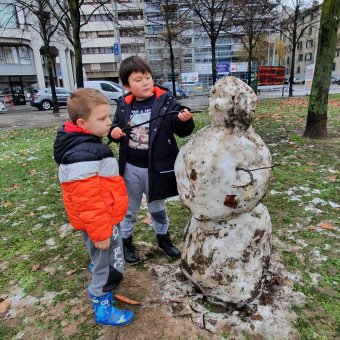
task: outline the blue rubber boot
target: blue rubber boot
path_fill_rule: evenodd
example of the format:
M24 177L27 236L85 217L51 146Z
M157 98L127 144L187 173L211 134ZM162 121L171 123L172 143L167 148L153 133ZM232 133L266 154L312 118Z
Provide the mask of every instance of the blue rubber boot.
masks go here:
M122 326L130 324L134 318L133 312L128 310L121 310L116 308L111 304L113 300L111 291L103 296L99 297L94 296L89 293L90 299L91 299L95 315L95 320L97 324L116 326Z

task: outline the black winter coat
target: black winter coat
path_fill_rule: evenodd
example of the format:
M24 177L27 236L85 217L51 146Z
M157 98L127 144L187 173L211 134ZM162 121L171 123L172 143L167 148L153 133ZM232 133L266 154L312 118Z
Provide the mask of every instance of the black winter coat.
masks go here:
M185 122L181 122L176 115L169 115L162 118L156 119L150 122L149 131L149 162L148 166L149 180L149 202L174 196L178 194L176 180L174 170L174 164L179 150L175 138L174 134L183 137L190 135L195 126L193 119ZM172 94L167 89L157 86L154 87L155 99L151 113L150 120L157 116L161 116L171 111L179 111L185 108L179 104ZM134 99L133 95L128 94L119 99L111 130L117 126L122 129L127 126L130 118L131 109L131 105ZM129 130L127 130L126 135L116 142L120 143L119 150L119 166L120 174L123 176L127 160Z

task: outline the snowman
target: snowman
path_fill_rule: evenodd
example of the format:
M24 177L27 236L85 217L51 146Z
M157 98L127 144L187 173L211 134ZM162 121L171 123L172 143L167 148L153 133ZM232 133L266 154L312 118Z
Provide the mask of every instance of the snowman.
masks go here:
M254 92L247 84L235 77L228 76L218 80L211 90L209 113L211 117L211 125L202 129L188 141L179 153L175 165L175 172L181 201L191 210L192 217L186 229L181 264L181 269L185 276L197 286L210 301L234 303L242 305L254 299L260 293L265 273L270 261L271 222L267 208L260 202L266 192L271 171L271 153L260 137L256 134L251 125L255 112L257 98Z

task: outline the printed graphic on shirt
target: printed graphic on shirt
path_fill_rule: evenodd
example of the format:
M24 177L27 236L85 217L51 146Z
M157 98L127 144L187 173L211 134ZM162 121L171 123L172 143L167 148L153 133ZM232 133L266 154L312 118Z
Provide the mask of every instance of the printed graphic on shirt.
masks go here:
M149 123L144 124L135 128L132 126L141 124L150 120L151 108L145 109L131 109L131 120L130 125L132 128L130 134L129 147L135 149L146 150L148 149L149 137Z

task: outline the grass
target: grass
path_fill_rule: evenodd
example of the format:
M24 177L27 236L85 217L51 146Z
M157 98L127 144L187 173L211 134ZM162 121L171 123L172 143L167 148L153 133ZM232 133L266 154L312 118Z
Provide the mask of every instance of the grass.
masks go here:
M296 324L302 339L336 339L339 333L339 260L336 254L339 245L336 237L336 230L328 230L320 227L324 221L330 221L332 226L338 229L339 167L339 111L340 95L331 95L328 116L329 140L310 140L302 137L307 113L307 100L303 99L268 100L259 103L253 126L272 151L273 163L281 164L274 169L268 193L263 202L268 208L272 219L274 235L283 242L282 260L287 270L300 274L301 280L295 284L295 290L303 292L307 297L305 306L291 306L298 316ZM55 128L4 131L0 137L0 189L2 194L0 200L0 291L0 302L13 291L23 292L39 299L54 291L53 305L79 298L79 290L86 287L88 278L86 270L89 261L79 235L67 229L67 221L61 198L61 192L57 177L57 167L53 159L53 143ZM178 202L172 200L167 206L170 218L173 239L177 242L182 240L184 228L190 217L190 212ZM43 315L35 315L34 321L38 330L53 329L56 339L63 338L63 320L78 320L67 303L57 318L45 321ZM2 318L0 322L0 338L13 338L28 325ZM139 217L136 233L137 240L155 243L153 231L143 223L144 216ZM99 328L93 327L89 316L79 323L76 336L98 337ZM195 114L196 131L209 123L208 114ZM178 141L182 145L188 139L183 139ZM315 284L316 273L320 280Z

